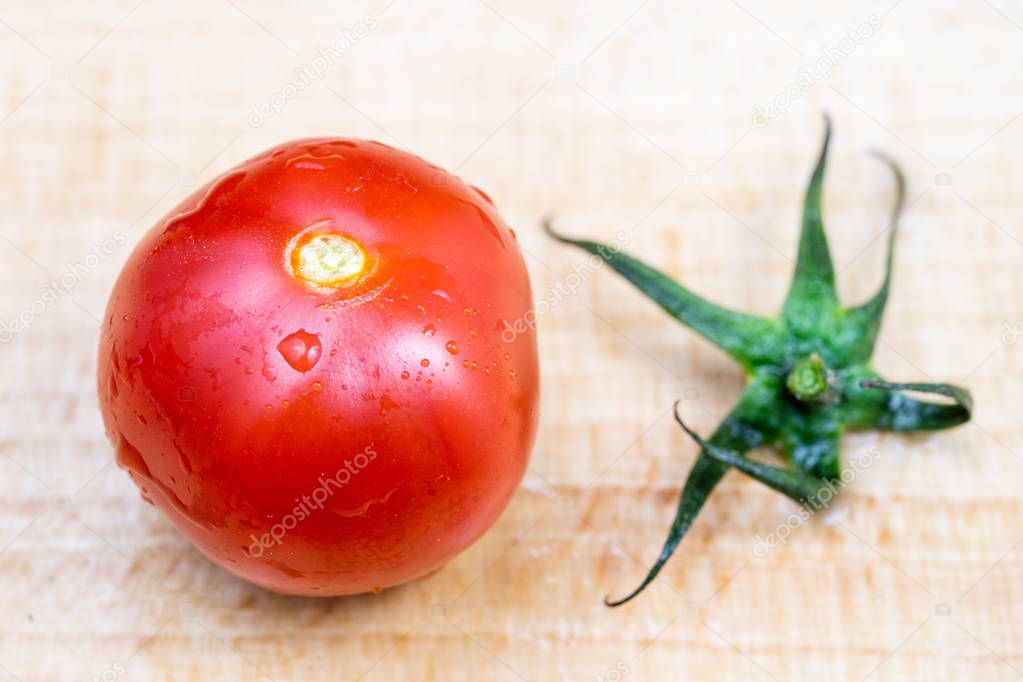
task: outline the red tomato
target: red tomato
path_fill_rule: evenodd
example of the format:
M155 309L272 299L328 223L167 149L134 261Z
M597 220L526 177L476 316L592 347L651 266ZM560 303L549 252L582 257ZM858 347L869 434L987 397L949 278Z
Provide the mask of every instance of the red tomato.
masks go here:
M353 594L395 585L432 572L479 537L500 515L524 474L538 416L538 359L530 318L531 292L516 238L484 193L414 156L376 142L316 138L284 144L246 162L195 193L150 230L127 261L109 300L99 351L98 383L103 420L120 462L141 490L211 560L241 577L277 592L311 595Z

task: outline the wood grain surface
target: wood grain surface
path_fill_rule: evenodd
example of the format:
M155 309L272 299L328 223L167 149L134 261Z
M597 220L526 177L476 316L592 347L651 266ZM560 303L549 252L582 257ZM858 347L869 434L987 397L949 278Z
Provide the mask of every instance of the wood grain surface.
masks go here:
M1019 420L1023 326L1023 120L1023 4L1010 0L827 2L420 0L276 3L265 0L33 2L0 1L0 424L0 675L15 680L809 680L1010 680L1023 675L1023 429ZM314 134L360 135L407 147L485 188L520 235L538 299L561 290L539 322L544 378L541 428L526 481L497 525L477 544L429 578L373 596L324 600L277 597L230 577L193 550L115 465L97 413L94 377L98 322L119 267L145 230L198 185L273 143ZM606 609L600 600L632 589L658 552L696 448L672 422L668 408L679 397L695 427L708 433L736 398L744 379L729 359L667 318L609 271L570 278L581 256L544 238L537 225L550 212L565 232L609 239L624 230L632 251L718 302L766 315L776 311L790 278L803 189L819 142L822 109L832 114L837 132L825 195L826 220L846 301L861 299L878 284L892 181L869 149L884 149L906 167L910 194L877 366L892 379L957 381L969 385L978 401L975 422L950 432L910 437L868 432L847 436L842 454L879 453L829 510L797 528L765 555L755 543L785 524L796 507L735 472L729 474L654 587L626 608Z

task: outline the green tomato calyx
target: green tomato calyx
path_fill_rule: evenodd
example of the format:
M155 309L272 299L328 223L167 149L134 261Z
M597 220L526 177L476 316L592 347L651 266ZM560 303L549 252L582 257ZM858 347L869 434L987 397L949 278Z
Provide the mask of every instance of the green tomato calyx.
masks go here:
M680 543L715 487L732 468L804 505L822 497L821 492L843 478L840 463L840 437L845 430L875 428L899 431L923 431L949 428L970 420L973 400L966 389L947 384L887 382L876 373L871 362L889 292L897 225L905 204L905 180L899 167L885 156L876 155L888 166L895 180L895 200L887 230L888 246L884 276L878 291L864 303L845 308L838 297L833 264L823 226L822 187L831 134L830 120L826 119L824 142L805 195L797 263L788 294L777 317L767 318L728 309L709 302L657 270L619 250L613 250L598 242L564 237L545 224L549 235L599 258L672 316L730 355L744 368L748 381L738 401L713 434L704 441L675 415L680 425L701 447L686 481L667 538L658 557L639 586L623 598L605 603L615 607L640 594L656 577ZM766 446L775 447L786 460L783 467L746 457L751 450ZM907 393L940 395L942 400L932 402Z
M805 403L823 405L830 405L838 402L841 396L841 390L836 374L829 368L825 366L820 356L816 352L812 354L795 364L788 374L786 380L786 387L793 397Z

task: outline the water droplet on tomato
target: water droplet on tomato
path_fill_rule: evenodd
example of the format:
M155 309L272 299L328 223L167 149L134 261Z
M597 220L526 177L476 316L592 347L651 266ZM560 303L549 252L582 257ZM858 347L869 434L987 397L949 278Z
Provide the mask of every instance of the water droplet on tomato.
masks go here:
M307 372L315 366L322 353L322 346L318 336L300 329L284 338L276 347L282 356L291 367L300 372Z
M446 347L447 351L452 354L455 355L459 353L459 350L457 342L453 340L447 341Z
M477 313L476 309L471 306L466 306L463 312L468 316L475 316Z
M436 327L432 324L427 324L423 329L423 334L429 337L433 336L436 332Z
M380 415L383 416L388 411L400 407L399 403L398 403L385 394L381 396L379 400L380 408Z
M152 479L152 474L140 451L129 443L121 434L117 434L116 457L117 464L122 468L141 479L147 481Z
M261 373L266 380L271 383L275 382L277 377L277 370L270 361L269 356L264 356Z
M314 392L318 392L322 391L322 383L317 381L312 384L312 389Z
M424 358L420 361L420 365L425 368L425 367L429 367L430 363L429 359L425 358Z
M405 380L406 380L410 377L410 373L406 370L405 370L401 372L401 378Z
M446 301L451 301L450 295L445 291L441 289L437 289L430 292L434 295Z
M298 169L304 169L321 171L326 169L322 163L315 162L305 157L300 157L289 161L286 166Z
M200 224L204 217L217 210L231 192L245 179L247 172L243 171L236 171L223 177L207 191L206 195L192 208L172 216L168 216L165 231L170 232L185 225L191 220L196 224Z
M485 201L492 205L495 204L494 203L490 196L480 188L471 185L472 189L476 191Z

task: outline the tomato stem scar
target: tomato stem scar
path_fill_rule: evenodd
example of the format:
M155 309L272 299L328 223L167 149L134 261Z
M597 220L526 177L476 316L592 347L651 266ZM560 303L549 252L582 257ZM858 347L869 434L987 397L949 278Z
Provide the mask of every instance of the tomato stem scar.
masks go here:
M334 287L346 283L363 272L367 261L365 253L359 244L350 238L336 233L309 232L300 236L296 242L290 245L290 263L293 274L297 277L318 286Z

